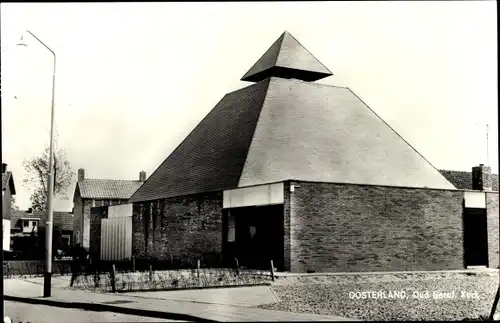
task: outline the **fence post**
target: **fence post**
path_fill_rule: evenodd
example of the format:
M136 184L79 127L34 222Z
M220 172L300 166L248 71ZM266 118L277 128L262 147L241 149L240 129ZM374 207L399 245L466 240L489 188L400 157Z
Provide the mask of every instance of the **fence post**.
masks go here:
M236 275L239 275L239 263L237 258L233 258L235 259L236 267Z
M273 260L270 261L271 267L271 277L273 282L275 281L274 268Z
M152 281L153 279L153 274L152 265L150 265L149 268L149 281Z
M497 290L493 304L489 317L489 320L494 320L494 316L498 303L500 295L500 286Z
M132 256L132 271L134 272L136 271L135 256Z
M201 266L200 261L198 258L197 263L197 277L199 280L200 276L200 264Z
M96 268L94 268L94 287L97 288L98 286L98 273Z
M116 273L115 264L112 265L111 278L111 282L112 292L115 293L116 291Z

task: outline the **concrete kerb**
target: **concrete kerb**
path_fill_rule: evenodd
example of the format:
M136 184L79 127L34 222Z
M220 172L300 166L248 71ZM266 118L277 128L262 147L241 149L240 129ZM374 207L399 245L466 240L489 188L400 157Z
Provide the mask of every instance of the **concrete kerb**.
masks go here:
M178 291L193 290L216 289L234 288L247 287L270 286L272 286L272 283L261 283L257 284L247 284L235 285L213 286L194 287L174 288L167 288L145 289L123 290L117 290L115 294L127 293L144 292L157 292ZM109 293L112 294L114 293Z
M216 321L185 314L158 311L123 307L115 306L107 304L97 303L71 302L67 302L56 300L40 298L29 298L5 295L4 296L4 300L9 301L20 302L30 304L44 305L56 307L67 308L80 309L88 311L102 312L106 311L129 315L143 316L148 317L184 321L216 322Z
M449 273L458 274L483 273L491 273L498 272L498 269L490 268L472 268L468 269L449 270L431 271L399 271L377 272L336 272L300 273L280 272L276 272L275 275L277 278L298 277L305 277L328 276L351 276L390 275L402 275L425 274L445 274Z

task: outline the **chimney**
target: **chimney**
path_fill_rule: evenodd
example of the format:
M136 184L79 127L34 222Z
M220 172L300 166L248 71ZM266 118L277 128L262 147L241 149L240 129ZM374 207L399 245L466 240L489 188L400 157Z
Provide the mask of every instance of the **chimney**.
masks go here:
M32 214L33 213L33 209L32 208L28 208L27 213Z
M78 171L78 181L81 181L85 179L85 170L82 168L81 167Z
M2 163L2 174L7 172L7 164L6 163Z
M484 164L480 164L479 166L476 166L472 168L472 190L491 191L492 189L492 183L491 168L487 166L484 166Z
M141 182L145 182L146 180L146 173L145 171L141 171L139 174L139 181Z

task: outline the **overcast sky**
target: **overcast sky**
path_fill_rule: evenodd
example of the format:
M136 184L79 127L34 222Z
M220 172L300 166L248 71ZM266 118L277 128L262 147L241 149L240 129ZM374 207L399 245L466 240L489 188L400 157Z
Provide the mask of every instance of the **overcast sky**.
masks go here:
M1 3L2 133L2 159L13 172L17 191L17 202L21 209L29 208L30 189L22 187L23 159L39 154L49 142L52 55L28 35L24 37L29 47L15 47L23 29L29 29L57 53L56 105L56 125L59 136L58 146L66 149L74 171L84 167L87 178L138 179L141 169L150 175L225 94L250 84L238 80L286 29L335 74L319 83L349 87L436 167L466 171L480 163L486 163L486 123L490 127L489 154L493 172L498 173L497 19L496 1L424 2L320 2L154 3L41 3L35 4ZM71 210L74 184L70 188L68 201L55 200L55 210Z

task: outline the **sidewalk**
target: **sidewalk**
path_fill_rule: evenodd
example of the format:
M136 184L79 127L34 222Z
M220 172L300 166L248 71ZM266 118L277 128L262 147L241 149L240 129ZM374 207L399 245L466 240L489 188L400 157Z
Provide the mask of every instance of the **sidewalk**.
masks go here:
M237 321L241 322L250 321L352 321L343 317L293 313L244 307L224 304L202 303L198 302L140 297L121 294L99 293L77 290L67 288L67 278L53 277L52 297L48 298L41 297L43 290L43 279L33 279L29 281L21 279L4 279L4 299L28 303L44 304L53 306L85 309L93 311L110 311L119 313L186 321L210 321L222 322ZM139 296L141 293L133 293Z

